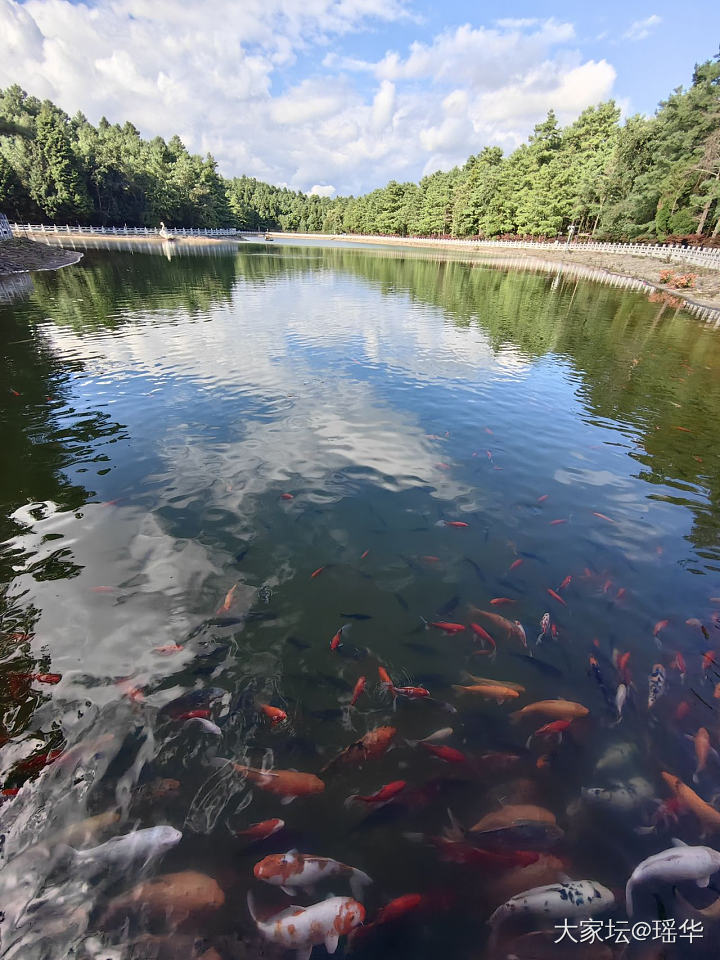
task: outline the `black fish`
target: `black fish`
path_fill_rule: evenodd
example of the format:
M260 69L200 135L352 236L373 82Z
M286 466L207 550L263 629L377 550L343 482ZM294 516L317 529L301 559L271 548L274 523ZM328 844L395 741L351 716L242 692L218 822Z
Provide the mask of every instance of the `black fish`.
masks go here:
M242 562L242 561L249 551L249 547L246 547L239 552L235 557L235 562L238 563Z
M553 665L534 657L520 653L511 652L510 656L517 658L533 666L547 675L559 678L563 676L562 671Z
M305 641L298 637L294 636L289 636L285 642L295 647L296 649L301 650L310 649L311 644Z
M406 611L409 611L409 606L406 600L398 592L394 592L394 596L399 605Z
M487 580L479 565L474 561L468 557L464 557L463 560L471 566L480 580L484 582Z
M339 616L343 618L350 619L358 621L362 621L372 619L371 615L360 613L340 613Z
M460 603L460 596L457 594L452 597L442 606L437 610L437 614L439 617L443 617L451 615L456 610Z

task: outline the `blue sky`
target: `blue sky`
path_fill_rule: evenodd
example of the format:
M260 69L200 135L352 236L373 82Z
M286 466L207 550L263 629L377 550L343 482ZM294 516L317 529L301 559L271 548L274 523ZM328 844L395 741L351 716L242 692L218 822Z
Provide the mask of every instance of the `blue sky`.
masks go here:
M491 143L512 151L552 106L564 123L573 120L584 107L614 96L625 112L650 112L676 86L689 83L694 63L716 55L720 38L720 4L701 1L679 8L668 1L586 4L561 0L552 4L413 0L97 0L0 0L0 87L16 82L37 96L51 98L72 114L80 108L94 123L104 114L113 122L131 119L146 136L180 134L191 150L214 153L224 175L245 173L276 183L328 195L369 190L393 178L405 180L450 167Z

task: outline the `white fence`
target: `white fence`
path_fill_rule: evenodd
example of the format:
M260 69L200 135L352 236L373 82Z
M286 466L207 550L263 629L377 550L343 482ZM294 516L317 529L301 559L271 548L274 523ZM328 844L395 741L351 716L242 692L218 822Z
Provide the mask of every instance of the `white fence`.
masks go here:
M444 246L468 249L484 248L527 249L535 251L567 251L579 250L613 254L618 253L649 257L667 261L679 261L706 267L712 269L720 269L720 248L700 247L684 247L679 244L656 244L620 243L585 241L563 241L543 242L504 240L481 240L457 238L428 238L412 237L402 238L390 235L369 235L347 234L334 235L320 234L305 234L305 236L318 238L323 237L334 240L378 242L391 244L398 241L415 246ZM271 236L282 236L282 234L270 233Z
M105 227L58 225L46 225L20 224L14 223L13 230L17 233L74 234L110 235L131 236L162 236L163 233L160 228L137 227ZM165 229L165 235L172 236L207 236L211 237L232 236L242 234L242 232L234 229L218 229L182 228L171 227Z
M5 240L12 239L13 235L11 228L6 216L0 212L0 241Z

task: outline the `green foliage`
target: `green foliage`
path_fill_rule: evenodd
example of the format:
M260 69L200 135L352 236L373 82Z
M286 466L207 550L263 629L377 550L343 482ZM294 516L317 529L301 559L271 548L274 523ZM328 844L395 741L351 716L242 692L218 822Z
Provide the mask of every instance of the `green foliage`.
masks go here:
M469 237L508 233L552 237L566 232L571 222L581 234L612 238L696 233L707 236L720 234L720 56L696 66L689 89L677 88L652 117L631 116L621 125L619 108L611 101L587 108L573 123L561 129L553 110L537 125L526 143L505 157L499 147L486 147L460 167L427 175L418 184L393 181L360 197L325 198L276 187L247 176L223 179L212 156L191 155L179 138L143 140L133 124L111 124L103 117L95 128L81 113L71 119L48 101L41 102L14 85L0 92L0 207L16 219L73 221L112 225L155 225L162 219L169 225L314 232Z

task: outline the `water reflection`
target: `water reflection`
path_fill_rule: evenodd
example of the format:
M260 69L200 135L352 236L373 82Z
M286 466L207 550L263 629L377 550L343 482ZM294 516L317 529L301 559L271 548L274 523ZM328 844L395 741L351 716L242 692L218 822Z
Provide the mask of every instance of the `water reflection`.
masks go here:
M243 908L254 854L240 849L228 859L229 831L280 814L277 804L214 759L229 757L252 767L318 771L355 737L395 716L390 702L374 689L354 714L346 708L359 673L375 677L378 659L396 678L433 688L432 713L399 709L403 738L449 723L444 707L468 662L468 650L425 631L421 618L455 619L472 604L510 595L531 639L547 603L547 588L573 573L578 591L556 617L564 643L549 650L545 668L509 655L502 668L534 696L596 697L586 649L596 637L608 672L612 647L632 644L639 677L658 655L651 628L662 616L672 624L672 645L697 659L706 639L684 621L712 624L708 585L718 562L718 472L712 435L719 408L720 347L713 331L636 293L555 276L354 249L248 245L203 256L161 256L89 250L79 267L35 277L31 295L0 310L10 389L0 396L2 443L8 465L1 478L3 593L0 608L4 808L6 898L3 949L11 956L59 956L51 950L164 933L158 918L130 916L124 935L111 930L118 900L151 873L195 870L215 878L228 898L187 923L229 957L256 936ZM380 818L359 824L337 813L348 793L372 792L418 762L401 747L375 770L345 772L314 805L299 801L285 817L295 833L261 852L297 845L368 866L382 904L429 870L425 846L396 847L402 831L437 831L447 803L467 818L478 801L477 784L443 777L436 795L407 825ZM93 843L138 825L173 824L184 837L161 861L87 878L69 871L63 831L87 817L99 817ZM452 893L459 918L378 948L388 955L474 955L492 895L479 884L473 888L480 927L467 920L468 891L451 864L441 864L432 880ZM497 713L463 709L463 749L521 748ZM591 769L578 749L542 800L563 811ZM584 862L620 885L627 867L575 826L585 846ZM283 707L290 720L281 730L263 724L259 703ZM348 615L354 624L338 655L328 660L328 643Z

